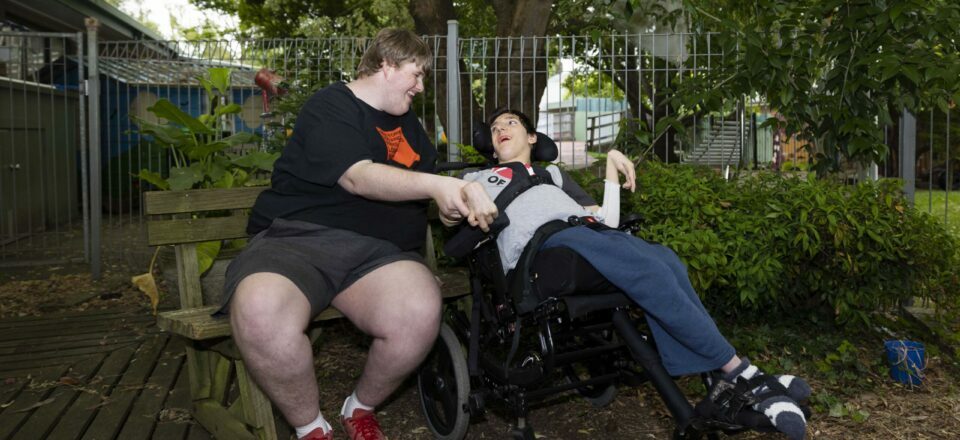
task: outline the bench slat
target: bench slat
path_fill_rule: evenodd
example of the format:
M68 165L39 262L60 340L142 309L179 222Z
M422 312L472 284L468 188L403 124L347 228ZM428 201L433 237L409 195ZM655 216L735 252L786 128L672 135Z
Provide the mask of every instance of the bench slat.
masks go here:
M239 188L227 188L187 190L179 191L149 191L144 194L146 205L146 215L178 214L208 211L248 208L252 207L258 195L268 187L241 187Z
M192 340L204 340L232 335L229 321L226 317L216 318L211 316L220 306L205 306L203 307L183 309L165 312L158 314L157 322L159 329L187 337ZM344 316L334 308L330 307L317 316L313 321L320 321L338 318Z
M248 237L246 230L249 215L234 215L227 217L220 217L187 219L153 220L148 222L147 227L148 243L152 246L188 243L227 239L244 238Z

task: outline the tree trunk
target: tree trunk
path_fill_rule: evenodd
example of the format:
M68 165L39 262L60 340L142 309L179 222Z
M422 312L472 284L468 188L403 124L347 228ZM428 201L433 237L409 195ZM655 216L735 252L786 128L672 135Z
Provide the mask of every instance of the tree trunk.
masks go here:
M548 0L493 0L493 4L497 20L496 33L498 37L490 53L486 54L488 71L484 106L485 114L490 114L495 108L506 107L520 110L530 116L533 121L537 122L539 105L547 80L547 55L545 35L551 14L552 3Z
M447 20L458 19L451 0L410 0L408 7L410 13L414 20L416 31L421 34L443 36L447 35ZM434 90L436 101L436 113L444 127L449 127L447 119L448 83L446 71L447 53L446 38L440 38L434 48L436 52L434 70ZM463 59L458 59L461 75L460 83L461 127L462 143L471 144L472 140L468 131L471 127L470 114L477 115L482 114L482 109L473 96L470 89L470 83L464 74L465 66Z
M545 35L550 16L551 2L543 0L502 0L492 2L497 19L497 38L493 44L486 46L487 52L476 54L471 61L476 64L484 64L486 69L484 106L480 105L479 97L473 96L471 89L471 77L462 58L459 59L460 81L462 142L473 143L469 131L474 122L481 121L495 108L505 106L521 110L536 121L539 102L546 85L547 72ZM430 35L445 35L447 30L447 20L458 18L451 0L410 0L408 7L418 33ZM436 112L444 126L448 126L447 111L446 44L444 39L437 47L435 73Z

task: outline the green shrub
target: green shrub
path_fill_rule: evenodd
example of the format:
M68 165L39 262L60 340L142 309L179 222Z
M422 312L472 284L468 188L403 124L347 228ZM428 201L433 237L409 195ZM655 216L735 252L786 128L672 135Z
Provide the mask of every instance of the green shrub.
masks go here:
M929 298L950 309L956 304L960 285L954 272L960 262L959 245L932 216L909 208L901 193L901 183L890 179L851 186L817 179L784 178L765 172L727 182L709 169L644 161L638 169L638 191L624 200L622 212L639 212L644 218L644 227L637 235L673 248L688 266L693 285L714 311L740 311L744 310L816 313L826 311L843 323L868 323L872 312L888 309L911 297ZM576 178L599 197L600 186L595 179L580 173Z

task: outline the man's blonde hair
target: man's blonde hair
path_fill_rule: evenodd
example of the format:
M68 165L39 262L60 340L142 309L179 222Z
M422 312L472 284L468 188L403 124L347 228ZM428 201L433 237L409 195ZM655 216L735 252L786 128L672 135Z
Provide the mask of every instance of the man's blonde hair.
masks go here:
M397 28L388 28L380 31L365 51L357 68L358 77L362 78L373 74L379 70L383 64L398 66L405 62L414 62L427 74L432 66L433 58L430 49L426 43L410 30Z

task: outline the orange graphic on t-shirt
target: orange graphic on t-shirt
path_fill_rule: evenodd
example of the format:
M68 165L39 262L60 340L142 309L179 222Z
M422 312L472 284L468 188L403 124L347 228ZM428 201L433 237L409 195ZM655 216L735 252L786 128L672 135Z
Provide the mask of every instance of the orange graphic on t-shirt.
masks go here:
M420 160L420 155L416 153L405 138L400 127L387 131L377 127L377 130L385 142L387 153L386 158L409 168L415 163Z

